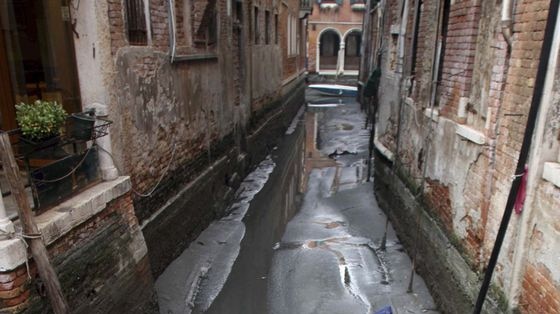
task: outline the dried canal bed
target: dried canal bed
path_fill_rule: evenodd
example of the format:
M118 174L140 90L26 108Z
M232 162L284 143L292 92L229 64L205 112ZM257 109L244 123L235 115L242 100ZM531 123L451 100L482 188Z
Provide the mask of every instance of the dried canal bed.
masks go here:
M274 162L269 155L243 182L236 196L236 202L228 208L226 217L214 222L175 260L170 264L156 282L156 288L158 295L161 313L191 313L196 307L203 311L208 309L223 287L239 254L241 242L245 234L246 229L243 220L255 195L263 188L275 166Z
M392 306L395 313L436 313L434 302L421 278L415 275L412 293L407 293L412 263L397 238L393 229L389 226L386 250L378 250L384 233L386 217L378 206L373 193L373 182L367 182L367 153L369 132L364 129L365 118L357 103L346 98L344 102L330 107L310 106L307 119L316 120L305 124L317 126L307 136L317 138L317 149L321 156L330 156L337 159L336 165L313 169L309 175L307 191L300 211L288 224L281 240L276 246L270 273L268 301L270 313L371 313L388 305ZM315 160L307 164L311 167L326 164Z
M387 249L383 251L378 249L384 233L386 217L378 206L373 193L373 182L367 182L366 162L369 132L364 129L365 118L358 104L348 99L322 102L336 105L308 107L305 114L306 138L305 164L308 172L303 200L298 213L293 207L298 175L295 165L301 164L301 152L296 149L301 141L301 126L296 132L293 123L283 143L243 184L251 186L232 208L231 214L213 223L156 281L161 313L357 313L371 313L389 304L396 313L436 313L434 303L422 279L416 275L412 293L407 293L411 266L411 262L390 225L387 237Z

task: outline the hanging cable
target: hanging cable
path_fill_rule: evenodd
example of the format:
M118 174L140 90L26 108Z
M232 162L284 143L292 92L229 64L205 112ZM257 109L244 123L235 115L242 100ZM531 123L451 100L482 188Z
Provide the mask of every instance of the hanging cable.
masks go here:
M55 183L59 181L63 180L67 178L73 174L79 169L86 159L88 157L89 153L92 149L90 148L91 149L87 149L83 157L79 162L71 171L64 175L60 177L59 178L46 180L42 179L37 179L32 177L32 182L45 183Z
M163 179L167 174L175 158L176 148L176 144L175 142L171 145L173 146L171 158L170 158L168 163L164 171L159 178L154 186L147 193L143 193L138 191L132 187L131 190L137 196L145 198L146 197L150 197L157 189L161 183ZM98 147L107 154L109 155L116 167L118 172L122 175L123 173L119 167L118 167L115 159L112 153L111 153L102 147Z

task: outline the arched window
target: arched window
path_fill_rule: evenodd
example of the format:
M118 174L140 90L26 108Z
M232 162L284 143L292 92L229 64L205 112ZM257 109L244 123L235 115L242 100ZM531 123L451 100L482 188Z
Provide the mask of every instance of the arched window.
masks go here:
M319 55L320 59L320 70L332 70L336 69L338 53L340 48L340 36L336 31L332 30L327 30L321 34L320 39L320 51Z

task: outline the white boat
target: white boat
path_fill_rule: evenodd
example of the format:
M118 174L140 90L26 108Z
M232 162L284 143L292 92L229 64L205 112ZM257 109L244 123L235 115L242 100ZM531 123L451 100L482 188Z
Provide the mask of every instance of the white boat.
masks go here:
M310 84L309 88L316 90L321 93L332 96L332 95L341 96L357 96L357 87L353 86L349 86L336 84Z

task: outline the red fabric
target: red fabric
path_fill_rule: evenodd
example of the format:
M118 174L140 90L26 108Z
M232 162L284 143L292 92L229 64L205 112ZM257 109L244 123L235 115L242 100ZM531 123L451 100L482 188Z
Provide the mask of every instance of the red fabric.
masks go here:
M521 181L519 189L517 194L515 204L514 202L514 207L516 214L520 214L522 212L524 203L526 196L526 187L527 183L528 169L527 165L525 165L524 172L521 178Z

